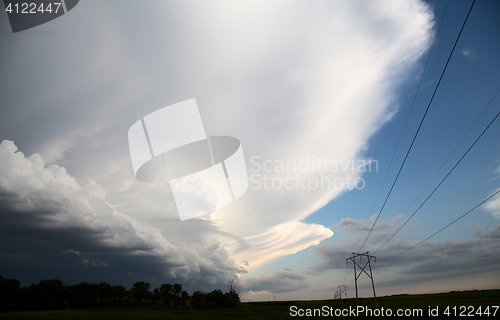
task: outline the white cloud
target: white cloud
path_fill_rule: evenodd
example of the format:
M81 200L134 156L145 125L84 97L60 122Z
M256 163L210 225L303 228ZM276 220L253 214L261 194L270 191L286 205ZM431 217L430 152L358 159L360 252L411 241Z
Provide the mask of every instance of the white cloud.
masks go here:
M344 183L362 176L358 171L317 172L267 172L268 179L293 180L293 190L250 190L234 203L206 217L205 221L177 223L171 193L166 185L148 185L134 180L127 147L127 129L140 117L167 105L196 97L208 135L231 135L241 140L247 163L253 155L265 160L301 161L308 156L343 163L365 159L368 140L396 111L397 90L416 61L427 49L432 35L433 15L429 5L421 1L383 1L376 2L334 1L247 1L159 2L146 7L139 3L105 2L97 14L84 6L66 23L73 24L57 30L61 36L52 38L34 54L26 42L17 50L23 54L17 64L30 62L25 80L13 66L11 73L15 84L32 80L31 72L51 75L41 84L28 83L38 91L22 103L18 118L31 118L29 124L44 124L45 134L22 133L31 144L29 149L47 154L53 161L64 158L71 176L61 167L29 169L49 177L58 175L65 181L47 182L41 178L24 181L21 175L9 176L8 171L0 185L22 194L21 189L10 184L27 186L28 200L17 206L53 207L42 201L49 197L57 208L68 202L69 212L56 215L62 226L81 226L95 230L112 230L103 242L116 248L138 246L170 261L167 275L216 279L216 273L235 272L233 261L251 267L278 256L295 253L333 235L329 228L300 221L347 189L343 187L311 190L301 187L300 181L319 181L323 178ZM20 159L18 163L41 163L41 157ZM50 103L49 113L34 100ZM147 220L161 218L171 221L154 222L152 228ZM88 24L89 14L98 22ZM78 183L92 177L96 182ZM71 246L85 255L87 251ZM129 23L137 18L143 23ZM40 66L39 60L49 61ZM56 68L62 60L64 67Z
M472 48L464 48L462 51L462 53L465 57L471 61L477 60L475 59L477 58L476 51Z
M82 253L78 251L71 249L66 249L68 250L64 250L63 253L64 254L69 254L82 255Z
M485 208L489 211L491 212L492 216L498 219L500 219L500 196L495 196L495 197L485 204Z
M492 216L498 219L500 219L500 195L497 195L487 202L484 206L487 210L491 212ZM495 173L500 174L500 167L498 167L495 171ZM492 191L493 192L499 191L497 190L499 189Z
M334 160L345 163L362 159L368 138L394 114L395 90L413 64L426 49L430 39L433 15L426 3L389 1L372 3L342 2L275 2L264 11L257 8L265 2L257 4L253 10L241 10L238 3L230 1L217 1L188 8L195 13L187 20L193 24L190 51L204 53L197 55L193 53L185 61L190 63L189 71L197 71L189 77L193 88L207 87L198 101L208 134L233 136L240 139L248 162L253 155L263 160L299 161L309 156L319 160ZM265 188L249 191L235 203L213 214L214 219L223 230L242 236L249 244L249 250L236 254L236 261L248 261L250 267L273 257L292 253L315 244L334 233L320 225L309 225L298 222L347 189L345 188L324 188L311 191L300 186L299 181L318 182L324 177L330 181L344 181L361 177L361 172L258 172L262 175L254 179L263 183L264 173L270 181L292 181L293 190Z

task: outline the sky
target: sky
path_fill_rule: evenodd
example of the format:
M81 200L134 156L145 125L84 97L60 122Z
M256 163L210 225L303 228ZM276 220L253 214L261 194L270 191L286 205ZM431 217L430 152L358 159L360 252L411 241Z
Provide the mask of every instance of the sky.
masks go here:
M181 283L187 291L225 289L229 279L237 279L242 301L321 299L332 298L338 285L349 285L348 296L354 296L352 264L345 263L352 253L369 251L378 260L372 264L377 295L500 288L500 194L414 249L394 257L436 232L496 192L500 186L500 120L495 121L432 196L384 247L380 247L402 225L441 181L500 111L500 28L500 4L493 0L476 1L429 107L431 98L473 1L435 1L108 1L83 1L63 16L31 29L12 33L6 13L0 15L0 275L18 279L23 287L44 279L59 278L66 284L103 281L128 287L137 281L149 281L153 288L163 283ZM235 137L241 141L250 186L243 196L219 210L181 222L168 183L144 183L135 178L126 134L133 123L160 108L195 98L207 135ZM360 296L371 296L371 285L363 275L360 279ZM389 197L390 190L425 113L425 118Z

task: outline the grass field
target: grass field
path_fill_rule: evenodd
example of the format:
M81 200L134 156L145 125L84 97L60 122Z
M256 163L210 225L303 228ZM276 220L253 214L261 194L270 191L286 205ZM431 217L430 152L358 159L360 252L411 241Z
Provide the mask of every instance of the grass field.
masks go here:
M6 312L0 313L0 319L68 319L83 320L108 319L112 320L143 319L280 319L307 318L307 309L311 310L311 315L317 308L316 316L323 318L340 318L335 315L335 310L350 309L356 309L356 299L349 299L344 301L334 300L304 301L272 302L260 302L242 303L240 307L235 309L191 310L167 308L159 306L146 306L134 308L97 308L58 310ZM377 298L378 305L377 309L391 310L394 318L398 309L422 309L422 316L408 317L403 318L436 319L444 319L455 318L453 307L456 307L457 318L472 317L493 319L500 318L500 309L493 315L495 308L491 307L500 305L500 290L490 290L486 291L477 291L455 292L437 294L415 295L403 295ZM364 298L359 300L359 305L375 310L375 304L373 299ZM440 315L436 316L428 316L429 308L434 309L438 306ZM364 314L357 316L339 317L341 318L359 318L364 319L377 317ZM477 311L480 306L482 314L488 305L490 315L483 314L479 315ZM321 316L317 314L327 309L333 313ZM291 308L297 311L297 315L292 318L291 313ZM448 306L451 315L442 314ZM460 312L464 310L461 306L468 307L461 317L459 317ZM299 309L303 310L305 316L298 316ZM474 310L473 316L470 310Z

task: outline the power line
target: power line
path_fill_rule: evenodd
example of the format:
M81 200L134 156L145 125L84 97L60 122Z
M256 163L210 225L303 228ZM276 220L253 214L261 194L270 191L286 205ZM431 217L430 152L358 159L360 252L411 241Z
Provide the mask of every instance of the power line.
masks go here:
M359 253L363 247L368 239L376 224L388 200L403 168L416 139L419 133L437 91L450 61L462 33L467 21L476 0L474 0L470 8L459 33L452 49L434 91L424 114L408 150L394 181L384 202L368 234L360 248L358 251Z
M380 196L383 186L384 186L390 170L392 166L396 153L399 148L400 143L410 117L412 111L422 83L425 74L436 43L438 36L449 6L450 0L449 0L446 7L435 37L429 54L422 74L420 80L407 116L399 137L399 138L393 153L387 170L384 177L370 213L370 217L371 216L375 208L377 202ZM360 251L362 246L359 251Z
M342 284L345 284L345 280L347 276L347 270L348 264L346 260L346 265L344 277L342 281Z
M346 264L344 277L342 281L342 284L345 285L345 280L347 276L347 269L348 265L346 261ZM329 294L335 290L335 288L334 288L330 290L325 297L325 298L328 297Z
M475 145L478 141L490 127L493 123L499 116L500 112L499 112L478 137L474 142L462 156L458 161L452 168L448 173L434 189L429 195L422 203L394 234L379 247L374 253L381 249L383 247L398 233L421 208L435 192L449 176Z
M326 294L324 298L328 298L328 295L334 291L336 289L334 288L332 289Z
M425 190L430 184L441 170L451 157L456 150L466 137L480 118L486 110L496 97L500 91L500 88L499 88L483 109L464 135L463 135L461 139L456 145L454 148L440 167L419 194L405 212L401 217L395 224L396 226L403 217L415 203ZM394 225L388 233L392 232L395 226ZM381 247L375 251L376 253Z
M500 193L500 189L494 193L490 196L474 207L441 229L425 239L416 244L409 248L387 259L380 261L387 261L396 257L412 249L431 238L437 234L444 230L471 212L482 205L483 204L488 201L495 196Z

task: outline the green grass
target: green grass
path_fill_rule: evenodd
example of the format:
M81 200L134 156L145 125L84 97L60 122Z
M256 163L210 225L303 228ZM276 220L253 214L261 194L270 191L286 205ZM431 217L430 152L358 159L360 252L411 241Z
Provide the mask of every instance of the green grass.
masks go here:
M145 306L133 308L114 308L110 307L60 310L4 312L0 314L0 319L64 319L87 320L108 319L112 320L143 319L254 319L281 319L304 318L308 317L290 317L290 307L294 305L302 309L321 309L324 305L335 309L356 308L356 299L349 299L344 301L334 300L274 302L243 303L240 307L235 309L189 310L150 306ZM423 309L424 316L418 319L447 319L454 318L442 315L438 317L426 317L429 307L433 308L437 306L441 312L448 306L465 306L484 307L500 304L500 290L491 290L487 291L474 291L419 295L406 295L383 297L377 299L378 307L390 308L394 313L396 309L417 308ZM359 300L359 304L371 308L375 308L374 299L364 298ZM492 319L500 316L500 309L496 317L490 316L478 317ZM356 318L366 318L362 316Z
M65 319L73 319L77 320L84 319L103 319L116 320L139 319L278 319L288 316L288 308L281 306L244 304L240 308L234 309L222 309L200 310L165 309L125 308L99 308L79 309L40 311L28 311L12 312L0 314L1 319Z

